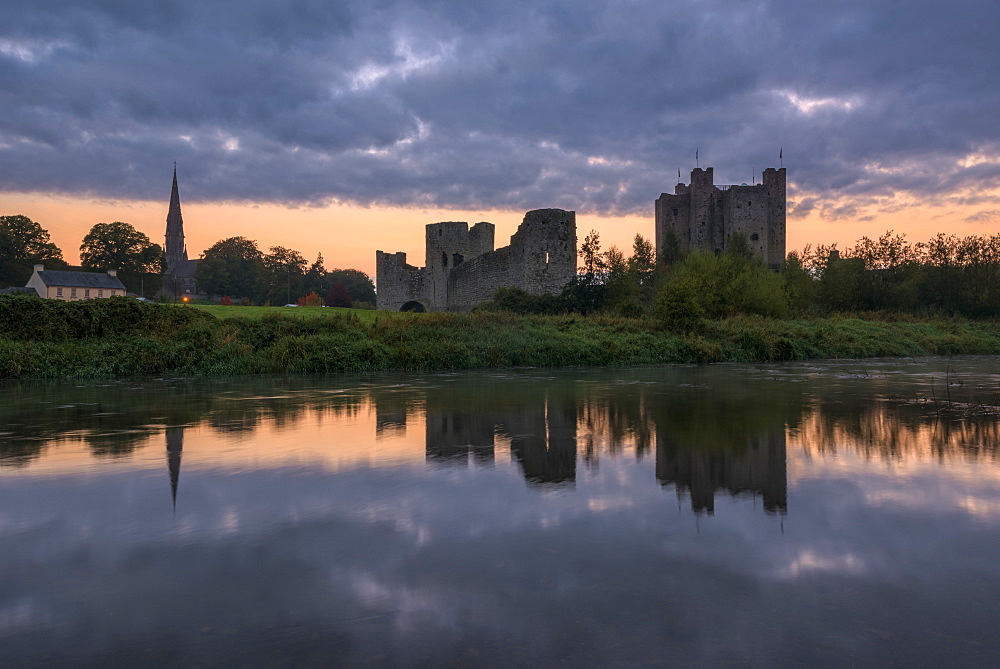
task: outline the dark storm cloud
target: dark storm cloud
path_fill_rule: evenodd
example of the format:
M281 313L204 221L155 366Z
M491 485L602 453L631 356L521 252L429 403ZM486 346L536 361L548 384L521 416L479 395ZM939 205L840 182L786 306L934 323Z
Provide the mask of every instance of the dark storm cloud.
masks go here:
M172 160L181 164L187 200L251 200L319 204L329 201L470 208L558 206L603 213L647 212L659 191L672 190L678 167L686 180L698 147L702 165L715 165L717 183L749 182L783 150L800 216L814 209L831 218L850 216L867 204L890 210L896 193L989 203L981 191L1000 177L1000 149L994 114L1000 107L1000 52L994 47L1000 8L993 0L958 2L946 12L930 1L802 2L531 2L284 2L135 2L100 0L73 4L15 0L6 4L0 39L0 160L4 189L84 193L107 197L162 198Z

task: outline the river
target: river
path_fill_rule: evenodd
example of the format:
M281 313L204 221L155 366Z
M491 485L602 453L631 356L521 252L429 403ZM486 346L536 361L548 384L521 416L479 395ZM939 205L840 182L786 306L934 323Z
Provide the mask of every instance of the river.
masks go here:
M606 369L522 370L446 374L0 384L0 666L343 666L874 665L998 665L1000 644L995 628L1000 590L1000 358L954 358Z

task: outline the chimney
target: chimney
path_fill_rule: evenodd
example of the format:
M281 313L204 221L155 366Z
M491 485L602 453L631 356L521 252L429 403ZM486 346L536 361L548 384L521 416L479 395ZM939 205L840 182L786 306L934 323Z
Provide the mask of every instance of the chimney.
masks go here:
M42 264L35 264L33 267L34 271L37 272L44 271L44 265Z
M117 277L117 270L108 270L107 274L108 273L111 277Z

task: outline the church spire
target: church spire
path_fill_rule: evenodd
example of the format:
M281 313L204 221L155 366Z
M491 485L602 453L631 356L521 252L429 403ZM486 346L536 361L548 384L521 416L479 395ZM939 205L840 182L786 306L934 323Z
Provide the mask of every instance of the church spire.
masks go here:
M166 223L165 253L168 271L169 272L188 259L184 239L183 222L180 205L176 166L176 162L174 166L172 187L170 201Z

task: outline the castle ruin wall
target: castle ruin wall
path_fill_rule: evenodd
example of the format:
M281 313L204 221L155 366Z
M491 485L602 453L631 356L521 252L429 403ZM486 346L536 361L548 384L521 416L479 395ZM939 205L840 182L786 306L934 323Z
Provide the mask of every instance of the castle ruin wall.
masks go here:
M420 269L406 264L404 253L377 253L378 308L397 311L409 302L418 302L428 311L468 311L478 304L492 299L498 287L517 287L531 294L557 293L576 276L576 237L575 212L558 209L542 209L528 212L507 246L493 251L495 227L483 221L469 228L465 222L445 222L426 225L425 233L426 265Z

